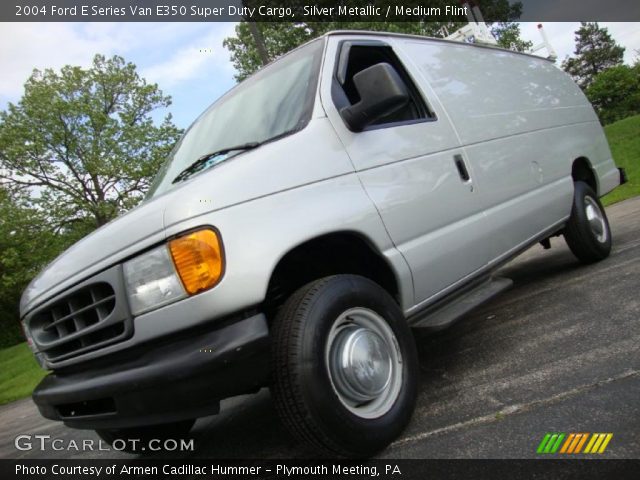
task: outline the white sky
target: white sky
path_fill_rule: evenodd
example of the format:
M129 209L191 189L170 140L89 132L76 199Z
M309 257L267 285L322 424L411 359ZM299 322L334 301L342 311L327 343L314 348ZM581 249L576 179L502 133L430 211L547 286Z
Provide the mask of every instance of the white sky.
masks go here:
M156 82L165 93L172 95L173 103L170 109L176 123L185 128L209 104L232 86L234 70L229 58L229 52L221 46L223 39L234 33L234 24L222 23L0 23L0 109L6 108L7 102L18 102L23 92L23 84L34 68L59 68L67 64L89 66L94 55L100 53L110 56L116 54L137 65L140 75L151 82Z
M599 26L607 28L615 41L626 48L625 55L625 62L631 64L636 58L640 58L640 53L635 51L640 49L640 22L599 22ZM557 51L559 65L566 56L572 56L575 46L575 31L580 27L580 23L576 22L550 22L542 24L553 48ZM539 33L537 27L538 23L530 22L524 22L520 24L521 26L521 35L523 39L532 41L536 45L542 42L542 38Z
M235 84L228 51L222 46L223 39L233 34L234 24L214 23L0 23L0 109L6 108L8 102L17 102L23 93L23 84L34 68L59 68L66 64L88 66L95 52L109 55L118 54L137 65L142 76L153 82L157 82L162 90L174 98L170 110L178 127L186 127L214 100ZM630 23L600 23L608 28L614 39L626 48L625 61L630 64L638 55L634 50L640 50L640 22ZM558 55L558 63L574 51L574 31L579 27L578 23L552 23L544 23L545 30ZM536 44L542 41L535 23L522 23L522 36Z

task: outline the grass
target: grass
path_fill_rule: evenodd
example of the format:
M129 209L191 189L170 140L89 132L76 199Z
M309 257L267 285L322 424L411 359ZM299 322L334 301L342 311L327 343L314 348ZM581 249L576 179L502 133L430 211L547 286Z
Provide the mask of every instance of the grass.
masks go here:
M8 403L30 395L35 387L46 374L46 371L40 368L25 341L17 345L0 350L0 405Z
M618 167L623 167L626 171L628 179L628 183L618 187L608 194L602 199L604 205L609 205L635 196L640 195L640 115L636 115L616 122L605 127L605 132L609 142L613 157Z

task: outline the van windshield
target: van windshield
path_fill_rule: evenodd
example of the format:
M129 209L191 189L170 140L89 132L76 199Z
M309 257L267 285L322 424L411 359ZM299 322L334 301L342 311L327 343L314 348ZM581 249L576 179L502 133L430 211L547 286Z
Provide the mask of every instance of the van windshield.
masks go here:
M187 178L233 157L249 149L232 147L249 145L253 148L271 140L299 131L306 126L310 119L314 102L324 41L318 40L286 56L261 70L225 94L205 111L189 128L174 148L156 177L147 195L147 199L154 197L172 188ZM189 168L198 162L195 169Z

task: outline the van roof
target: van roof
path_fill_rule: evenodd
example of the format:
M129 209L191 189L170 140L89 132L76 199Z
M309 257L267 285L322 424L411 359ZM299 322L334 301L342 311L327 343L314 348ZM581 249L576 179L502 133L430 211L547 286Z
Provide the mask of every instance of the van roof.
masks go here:
M321 36L357 35L362 36L391 37L405 38L422 40L426 40L444 43L456 45L463 45L476 48L486 48L495 50L499 50L519 55L523 55L550 62L555 63L554 61L548 58L524 52L520 52L504 48L505 47L490 45L469 43L421 35L390 32L378 31L354 30L332 30Z

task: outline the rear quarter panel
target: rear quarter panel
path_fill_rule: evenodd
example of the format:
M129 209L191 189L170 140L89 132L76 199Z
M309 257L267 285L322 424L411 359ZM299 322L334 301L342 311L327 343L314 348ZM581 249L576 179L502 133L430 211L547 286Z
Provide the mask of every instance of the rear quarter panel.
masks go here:
M615 169L602 128L592 107L576 84L554 64L543 59L492 48L484 48L438 41L407 40L398 42L435 92L450 118L471 165L475 183L480 192L479 201L494 232L489 257L492 261L522 247L542 232L565 220L570 215L573 193L571 167L574 160L580 157L587 158L597 175L601 194L612 188L611 176Z

